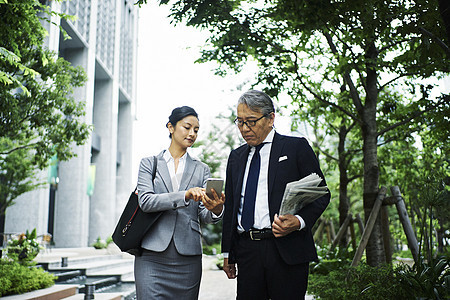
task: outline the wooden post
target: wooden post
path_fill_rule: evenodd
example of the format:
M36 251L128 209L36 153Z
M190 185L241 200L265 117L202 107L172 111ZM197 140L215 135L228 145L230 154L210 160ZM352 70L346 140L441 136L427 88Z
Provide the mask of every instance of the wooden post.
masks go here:
M322 237L323 230L325 221L322 219L319 220L321 221L320 223L314 234L313 238L315 242L315 243L319 243Z
M330 228L330 224L329 226L330 221L328 220L327 219L325 226L326 226L325 228L327 236L327 242L330 243L332 242Z
M336 237L336 233L334 228L333 221L331 220L329 220L329 224L331 233L331 237L333 241L334 241L334 240Z
M362 220L358 212L355 216L356 221L358 225L360 232L361 236L363 234L364 230L364 225Z
M386 194L386 187L382 186L379 191L373 207L369 217L365 228L359 245L356 251L355 255L351 264L351 267L356 267L359 263L362 257L365 248L366 248L369 238L371 234L377 217L383 200Z
M391 264L392 262L391 238L391 236L389 228L389 222L388 209L386 205L381 206L381 218L382 234L384 247L386 263Z
M396 206L399 216L401 222L408 241L408 245L410 249L415 262L419 261L418 260L419 252L419 248L417 240L410 222L404 201L398 186L394 186L390 188L393 196L394 196L399 200L396 202Z
M344 246L348 247L351 241L351 231L352 221L350 221L348 226L347 227L346 233L347 237L346 240L346 245Z
M350 232L351 236L351 240L353 249L356 249L357 247L356 241L356 237L355 232L353 219L349 224Z
M352 218L352 214L348 214L346 218L340 228L328 252L328 253L332 251L336 247L340 240L346 232L347 228L349 223Z

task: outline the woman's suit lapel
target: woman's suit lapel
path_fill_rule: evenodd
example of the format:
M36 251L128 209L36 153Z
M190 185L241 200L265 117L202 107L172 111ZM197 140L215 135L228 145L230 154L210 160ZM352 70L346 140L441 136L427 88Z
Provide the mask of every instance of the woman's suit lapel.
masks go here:
M180 186L180 190L187 190L195 172L197 167L197 165L187 152L186 155L186 160L184 172L181 181Z
M179 189L180 191L187 190L197 166L193 160L188 153L187 154L184 172L182 178ZM157 171L161 176L163 182L166 187L168 192L174 192L169 171L167 165L166 161L164 159L163 155L164 151L158 156L158 160Z
M157 169L157 173L159 173L166 188L168 192L173 192L173 188L169 171L167 165L166 161L164 159L163 155L164 151L158 155L158 162Z

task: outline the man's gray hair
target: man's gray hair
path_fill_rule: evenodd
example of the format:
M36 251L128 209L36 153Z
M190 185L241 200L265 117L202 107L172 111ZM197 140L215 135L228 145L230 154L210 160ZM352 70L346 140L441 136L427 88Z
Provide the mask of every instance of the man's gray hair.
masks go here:
M249 90L240 96L238 101L238 105L243 104L247 105L252 111L260 112L264 115L275 112L273 102L271 98L265 93L261 91L255 90Z

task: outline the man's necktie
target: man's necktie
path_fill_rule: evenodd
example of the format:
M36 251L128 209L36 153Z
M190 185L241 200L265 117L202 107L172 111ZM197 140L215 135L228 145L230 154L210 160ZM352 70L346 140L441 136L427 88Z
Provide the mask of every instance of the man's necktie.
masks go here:
M260 170L260 161L261 161L259 152L264 144L263 142L255 147L255 152L252 158L249 169L245 190L243 208L241 220L241 224L245 231L249 231L253 225L254 221L254 216L256 196L257 191L258 181Z

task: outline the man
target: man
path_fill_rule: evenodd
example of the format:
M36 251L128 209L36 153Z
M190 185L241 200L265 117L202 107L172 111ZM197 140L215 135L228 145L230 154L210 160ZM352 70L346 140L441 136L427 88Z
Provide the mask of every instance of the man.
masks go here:
M236 123L246 144L230 152L227 167L225 192L226 196L223 220L222 249L224 256L224 270L230 280L237 277L237 299L304 299L307 286L309 262L318 259L311 231L314 224L328 205L330 198L329 193L303 208L294 215L278 215L284 191L287 183L298 180L312 173L324 178L317 159L312 149L304 138L290 137L277 134L273 128L275 116L273 103L270 97L261 91L252 90L243 94L238 101Z

